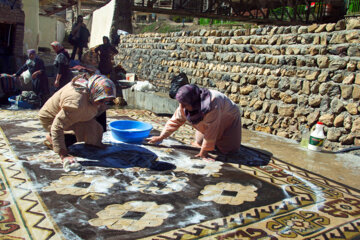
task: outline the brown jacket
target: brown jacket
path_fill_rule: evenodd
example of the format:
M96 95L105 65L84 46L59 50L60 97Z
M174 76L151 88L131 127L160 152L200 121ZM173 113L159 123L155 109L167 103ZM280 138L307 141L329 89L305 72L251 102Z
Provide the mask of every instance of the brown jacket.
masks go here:
M70 82L54 94L44 105L39 112L39 117L43 126L51 135L53 143L53 150L57 153L59 153L60 149L66 149L64 135L65 132L69 131L75 134L78 142L84 142L91 145L100 146L103 132L102 126L95 120L95 117L101 114L105 109L100 109L89 101L89 95L86 93L79 93L72 86Z

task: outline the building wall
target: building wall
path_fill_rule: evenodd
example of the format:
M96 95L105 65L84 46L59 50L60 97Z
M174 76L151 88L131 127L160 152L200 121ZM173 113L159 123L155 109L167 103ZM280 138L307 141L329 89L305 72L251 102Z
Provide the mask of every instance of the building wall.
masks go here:
M111 28L114 10L115 2L115 0L113 0L103 7L93 12L90 41L89 46L90 48L98 45L103 43L103 39L102 41L103 36L108 36L109 38Z
M65 35L65 23L61 21L57 20L57 18L53 17L39 16L39 46L40 47L50 48L50 44L54 41L63 42Z
M61 21L57 21L56 25L57 27L57 31L56 40L61 43L63 42L65 37L66 27L65 23Z
M39 44L39 1L37 0L27 0L23 1L23 10L25 14L24 45L23 51L25 54L27 49L37 49Z
M39 16L39 42L38 46L41 47L50 48L50 43L56 40L57 40L57 19L53 17Z
M343 20L336 23L306 26L266 26L250 29L224 30L203 30L163 34L155 33L121 36L121 41L118 47L119 53L114 60L123 66L127 72L135 72L139 80L148 80L164 92L168 92L172 76L184 71L192 83L223 92L241 108L243 127L293 139L300 140L302 130L306 125L313 127L318 120L324 122L326 135L325 147L329 150L344 148L360 144L360 19L352 19L347 22Z
M14 33L13 37L12 35L13 47L13 55L8 60L9 62L7 67L11 69L11 71L13 71L22 64L23 52L24 29L24 20L25 22L24 12L19 8L12 9L8 6L1 5L0 10L0 23L13 25L11 26L15 28Z

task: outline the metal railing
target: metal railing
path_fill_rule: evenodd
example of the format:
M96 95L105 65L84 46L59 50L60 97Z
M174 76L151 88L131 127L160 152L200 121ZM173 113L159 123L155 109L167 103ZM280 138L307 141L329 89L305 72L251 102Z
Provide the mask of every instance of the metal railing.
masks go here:
M336 21L342 18L346 12L346 1L348 1L349 11L353 11L359 8L359 0L255 0L247 1L246 4L238 0L175 0L167 1L172 3L170 8L166 11L160 5L161 0L132 0L135 11L149 12L174 15L182 15L196 17L241 21L250 21L262 23L267 22L289 24L293 24Z

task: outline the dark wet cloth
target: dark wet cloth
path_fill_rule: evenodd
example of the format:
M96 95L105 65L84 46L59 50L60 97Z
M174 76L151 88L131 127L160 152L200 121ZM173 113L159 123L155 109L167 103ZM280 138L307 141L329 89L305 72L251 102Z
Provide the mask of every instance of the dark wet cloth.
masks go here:
M57 74L60 74L61 76L58 89L62 88L64 86L72 80L73 75L71 71L69 66L70 60L69 54L65 51L59 51L57 54L56 59L55 57L54 65L57 70Z
M33 90L42 100L44 102L49 94L49 88L48 79L46 73L45 66L43 60L36 56L34 60L28 59L24 65L16 72L16 76L20 76L24 71L29 70L29 71L31 75L35 72L40 70L42 72L34 79L32 79L32 84Z
M106 75L111 73L112 69L112 67L111 56L118 53L117 49L112 45L109 43L105 44L103 44L94 49L96 53L100 52L100 59L98 67L101 73L102 74Z

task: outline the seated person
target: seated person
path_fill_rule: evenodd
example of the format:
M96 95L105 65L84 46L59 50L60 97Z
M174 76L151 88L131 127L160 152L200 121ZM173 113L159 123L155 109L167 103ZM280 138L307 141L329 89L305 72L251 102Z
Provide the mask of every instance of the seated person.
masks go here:
M21 74L27 70L30 72L32 80L32 88L36 95L40 98L41 103L41 107L44 104L49 96L49 88L48 79L46 74L45 67L43 60L38 57L35 50L34 49L30 49L27 51L28 55L28 59L24 65L16 72L15 77L19 78Z
M0 74L0 103L8 103L8 100L7 100L9 97L17 95L21 93L21 83L12 75L7 74L3 73L4 74Z

